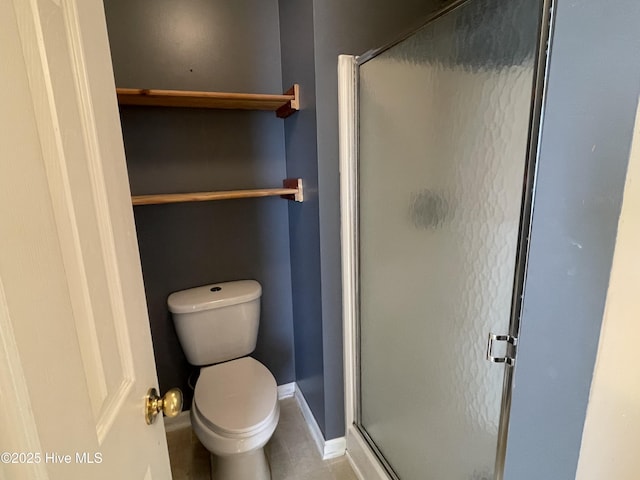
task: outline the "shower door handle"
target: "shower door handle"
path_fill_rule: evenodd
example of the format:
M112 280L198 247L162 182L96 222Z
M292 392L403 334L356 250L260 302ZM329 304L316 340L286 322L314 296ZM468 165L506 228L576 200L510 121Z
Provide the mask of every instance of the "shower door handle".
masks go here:
M504 363L512 367L515 363L516 349L518 339L510 335L500 335L489 333L487 345L486 359L493 363ZM497 357L493 355L493 345L494 341L502 341L507 342L507 348L505 356ZM510 344L512 348L508 348Z

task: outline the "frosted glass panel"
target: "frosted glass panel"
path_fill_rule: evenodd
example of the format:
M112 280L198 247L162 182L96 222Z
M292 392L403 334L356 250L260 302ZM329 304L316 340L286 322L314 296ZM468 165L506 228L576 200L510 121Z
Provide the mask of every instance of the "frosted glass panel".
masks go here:
M361 425L402 480L493 480L504 368L484 359L488 332L508 333L531 103L540 2L536 0L474 0L435 20L409 38L360 66L359 93L360 385Z

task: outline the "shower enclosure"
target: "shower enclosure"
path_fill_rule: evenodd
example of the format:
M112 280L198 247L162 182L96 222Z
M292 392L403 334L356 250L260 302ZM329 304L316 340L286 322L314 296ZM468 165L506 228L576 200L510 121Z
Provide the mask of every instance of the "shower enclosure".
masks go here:
M536 154L551 6L547 0L468 0L454 5L432 17L421 29L390 46L359 58L341 57L341 118L343 242L347 363L348 443L356 436L384 476L406 480L490 480L502 478L509 414L511 386L518 336L521 299L526 272L526 250L533 199Z

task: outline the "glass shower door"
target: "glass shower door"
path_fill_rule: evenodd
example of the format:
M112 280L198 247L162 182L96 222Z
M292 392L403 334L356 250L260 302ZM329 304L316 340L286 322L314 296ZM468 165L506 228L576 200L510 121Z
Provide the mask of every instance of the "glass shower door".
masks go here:
M543 0L471 0L439 16L411 36L389 48L359 61L358 231L359 245L359 399L358 426L392 473L403 480L485 480L494 479L505 367L488 362L485 356L488 333L509 333L525 177Z

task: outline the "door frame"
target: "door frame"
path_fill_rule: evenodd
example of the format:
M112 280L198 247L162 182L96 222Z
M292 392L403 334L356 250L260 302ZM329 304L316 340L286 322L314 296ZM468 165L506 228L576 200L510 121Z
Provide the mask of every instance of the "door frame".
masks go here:
M385 470L356 425L358 402L357 390L358 386L357 373L358 367L357 344L358 291L357 258L357 142L357 56L340 55L338 59L338 101L340 194L341 236L343 311L343 345L346 448L354 470L360 479L385 480L389 478Z
M376 453L357 424L359 416L359 370L358 345L359 340L358 229L358 67L362 64L399 43L432 21L471 0L460 0L453 3L429 17L423 25L381 48L368 52L361 56L340 55L338 59L339 166L340 172L341 240L342 268L344 384L345 396L345 431L348 453L355 471L362 479L385 480L396 478L380 454ZM546 83L551 47L555 9L555 0L540 0L542 10L538 33L529 129L528 147L525 163L524 182L512 296L510 322L508 334L517 339L520 332L520 322L525 287L534 202L538 155L546 90ZM515 366L505 364L502 399L495 466L495 480L503 480Z

